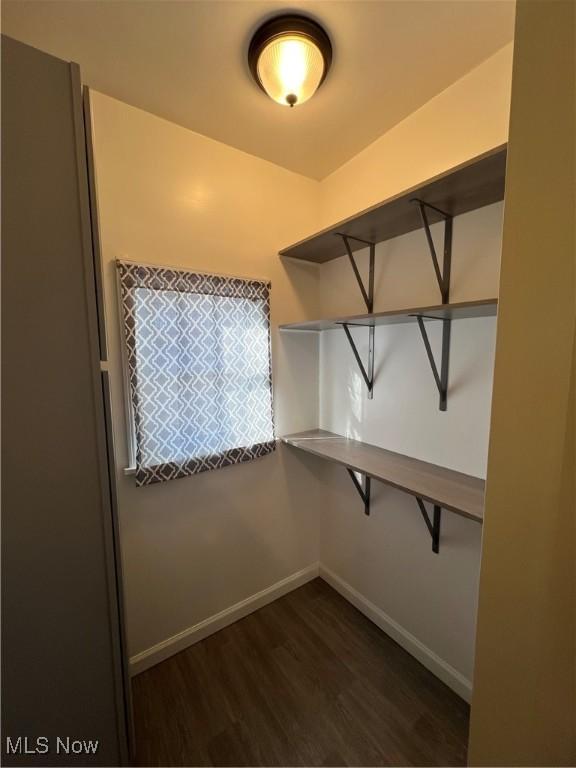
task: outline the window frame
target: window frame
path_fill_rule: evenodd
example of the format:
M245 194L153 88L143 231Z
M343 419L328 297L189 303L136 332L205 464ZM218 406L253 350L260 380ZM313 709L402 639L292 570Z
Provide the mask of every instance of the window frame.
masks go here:
M118 319L120 325L122 382L125 417L125 428L128 465L123 469L126 476L137 476L138 471L137 460L137 440L136 419L130 374L129 347L125 317L121 271L122 264L131 267L140 267L151 270L162 270L224 280L264 284L267 288L268 330L268 356L272 437L269 442L275 446L277 441L275 428L274 407L274 389L272 355L272 328L270 312L270 303L272 284L270 279L250 276L228 275L204 271L178 266L148 263L126 259L116 259L114 263L116 276L116 292ZM229 462L222 466L226 466L248 460L244 459L237 462ZM195 472L175 476L178 477L189 476ZM150 483L139 482L137 477L137 485L145 485ZM240 450L244 447L237 447L229 450ZM265 452L272 452L274 447Z

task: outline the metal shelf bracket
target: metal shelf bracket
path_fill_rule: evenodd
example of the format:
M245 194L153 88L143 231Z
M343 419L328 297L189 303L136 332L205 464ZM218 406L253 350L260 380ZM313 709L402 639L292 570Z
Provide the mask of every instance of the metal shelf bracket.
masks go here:
M432 540L432 551L437 554L439 553L440 534L441 524L441 508L438 504L433 506L433 518L431 520L422 498L415 497L421 513ZM359 482L355 472L351 469L347 467L347 471L364 505L364 512L366 516L370 515L371 492L371 479L368 475L364 475L364 486Z
M342 238L355 276L357 281L363 298L367 308L368 313L373 313L374 293L374 276L375 254L375 243L352 236L341 233L336 234ZM366 290L352 251L349 240L353 240L360 242L369 247L369 264L368 289Z
M410 201L418 205L422 222L440 291L443 305L449 303L450 290L453 220L451 215L420 199L414 198ZM439 392L439 408L442 412L447 410L447 399L451 326L451 319L443 319L441 361L439 374L434 358L422 316L417 316L417 320L435 381ZM441 216L444 221L443 263L441 269L431 233L427 210L430 210Z
M364 504L364 511L365 515L370 515L371 488L371 478L367 475L364 476L364 488L359 482L353 470L346 468Z
M369 330L368 361L366 369L363 363L347 323L341 323L353 352L356 361L368 390L368 398L373 399L374 369L374 345L375 329L374 325L367 326ZM353 324L354 327L367 327L357 324Z
M442 332L442 343L440 373L438 371L422 315L416 317L431 368L439 393L439 408L442 412L447 410L448 377L449 369L449 361L451 328L451 319L445 319L441 320L443 325Z
M343 241L355 276L368 312L373 313L374 297L375 243L342 233L336 233ZM362 362L355 343L349 330L348 324L342 323L343 327L357 363L368 390L368 398L373 399L374 369L374 344L375 330L374 325L368 325L369 333L368 363L366 368ZM369 247L369 265L368 288L365 287L350 245L350 239L360 242Z
M420 497L415 497L421 513L431 536L432 540L432 551L437 554L439 553L440 530L441 522L441 507L438 505L434 505L433 510L433 520L431 521L428 513L423 501Z
M445 212L417 198L410 200L418 205L422 222L441 295L442 304L449 303L452 245L453 217ZM443 218L444 222L443 265L441 271L433 239L431 234L430 225L427 214L427 208L438 214Z

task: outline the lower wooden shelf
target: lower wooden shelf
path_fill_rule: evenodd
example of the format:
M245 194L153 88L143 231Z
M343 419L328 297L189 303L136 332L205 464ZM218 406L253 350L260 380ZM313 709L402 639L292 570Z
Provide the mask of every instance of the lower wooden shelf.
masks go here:
M322 430L312 430L282 437L284 443L335 463L396 488L416 497L481 523L483 519L485 480L433 464Z

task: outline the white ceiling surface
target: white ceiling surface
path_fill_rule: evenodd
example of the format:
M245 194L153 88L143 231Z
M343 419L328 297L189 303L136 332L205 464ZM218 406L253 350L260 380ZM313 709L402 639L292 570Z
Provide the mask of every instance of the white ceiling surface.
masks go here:
M510 41L513 35L514 4L512 0L319 0L291 3L233 0L4 0L2 4L2 32L60 57L80 63L84 82L97 90L227 144L313 178L321 179ZM266 97L251 80L245 57L251 34L262 20L285 10L300 11L319 19L328 31L334 46L333 68L324 84L309 102L293 109L280 106Z

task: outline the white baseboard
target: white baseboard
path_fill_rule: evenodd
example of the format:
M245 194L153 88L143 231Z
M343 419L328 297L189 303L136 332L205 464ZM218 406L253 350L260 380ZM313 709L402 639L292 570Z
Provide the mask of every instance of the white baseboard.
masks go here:
M374 604L358 592L329 569L321 564L319 575L342 596L414 657L462 698L470 703L472 692L472 684L468 679L441 658Z
M297 572L261 591L159 643L130 658L130 672L132 676L140 673L240 619L272 602L280 597L310 581L319 575L319 564L316 563Z
M383 611L357 591L328 568L318 562L297 572L261 591L157 644L130 658L130 675L136 675L268 604L317 577L321 577L340 594L460 696L467 701L471 701L472 683Z

